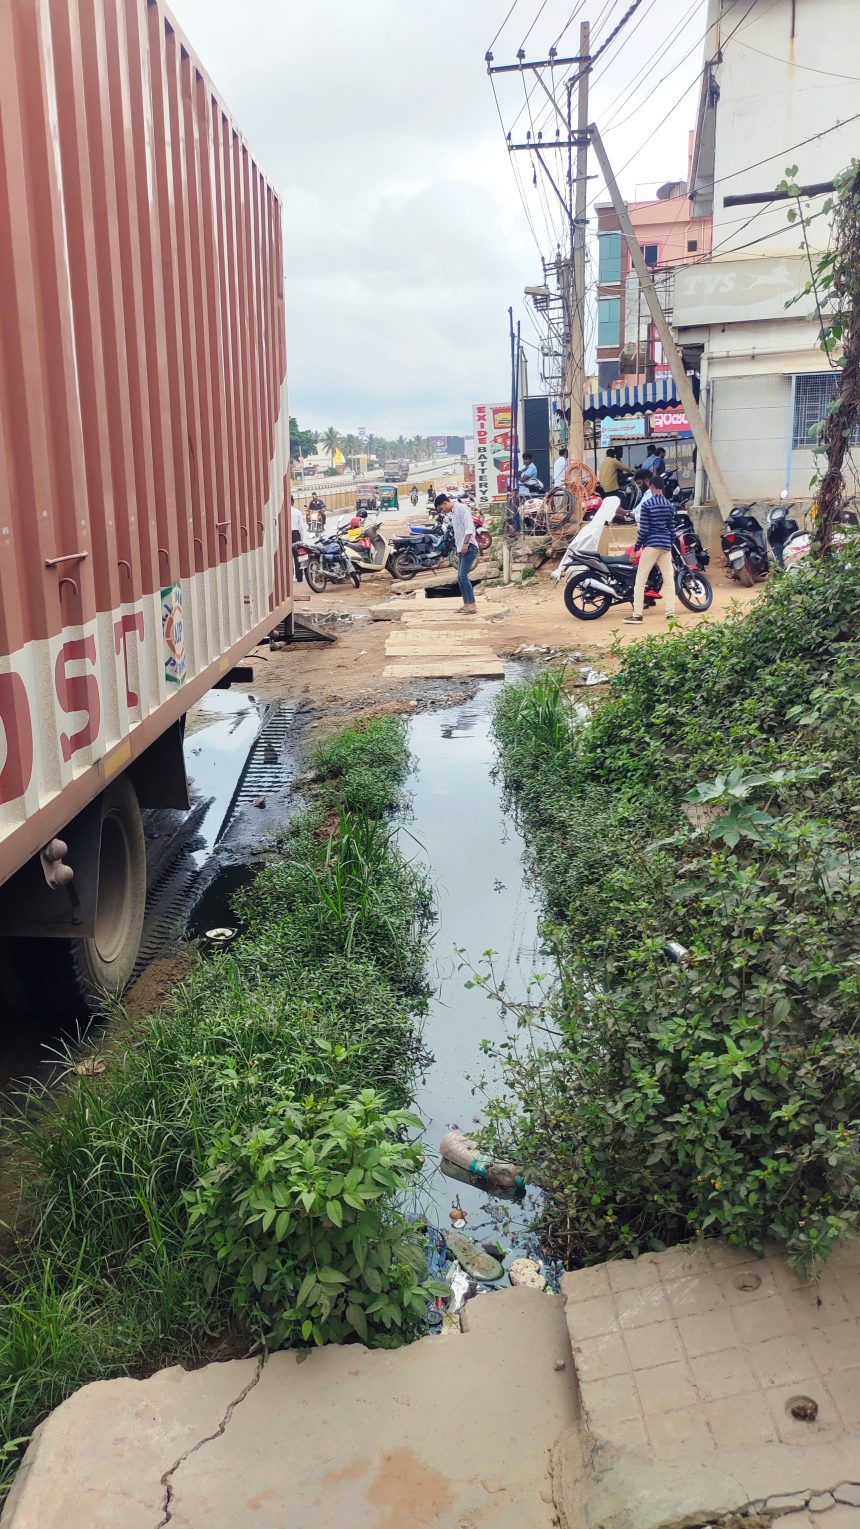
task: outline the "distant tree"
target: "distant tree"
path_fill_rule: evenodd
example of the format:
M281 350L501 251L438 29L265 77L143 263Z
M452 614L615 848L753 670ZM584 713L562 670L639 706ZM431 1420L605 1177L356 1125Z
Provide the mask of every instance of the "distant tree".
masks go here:
M358 454L361 444L357 435L353 433L347 433L342 440L342 449L347 460Z
M306 457L316 454L317 444L317 436L315 431L299 429L295 416L289 416L290 458Z
M342 443L340 434L334 426L330 426L323 434L321 439L324 450L330 455L333 465L336 452L340 449Z

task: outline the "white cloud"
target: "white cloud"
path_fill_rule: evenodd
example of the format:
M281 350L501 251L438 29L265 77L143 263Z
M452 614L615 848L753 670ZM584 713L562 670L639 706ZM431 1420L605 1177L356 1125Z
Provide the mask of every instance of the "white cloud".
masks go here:
M383 434L463 430L470 423L472 401L508 395L508 305L522 313L522 287L541 278L539 255L517 196L484 65L485 50L508 7L495 0L242 0L173 0L173 11L284 201L290 407L303 425L369 428ZM633 196L633 177L668 179L683 173L695 93L649 144L649 131L672 106L675 95L652 89L635 122L608 139L618 164L637 154L621 184ZM595 72L595 110L609 106L661 41L645 25L613 65L611 52ZM545 218L559 220L553 193L532 187L527 155L518 155L530 213L546 255L553 253ZM548 46L571 12L570 0L550 0L526 46L530 57ZM539 3L523 0L495 48L496 60L513 57ZM522 81L505 76L498 89L508 124L522 105ZM661 36L690 10L689 0L659 0ZM700 48L678 70L678 91L700 64ZM694 17L674 53L694 43L705 27ZM608 27L626 7L615 0ZM515 130L529 127L525 111ZM565 40L574 52L574 27Z

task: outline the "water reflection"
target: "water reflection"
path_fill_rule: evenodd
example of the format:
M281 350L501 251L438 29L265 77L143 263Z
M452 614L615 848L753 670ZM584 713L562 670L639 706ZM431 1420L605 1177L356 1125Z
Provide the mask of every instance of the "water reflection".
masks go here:
M426 1024L425 1042L434 1060L422 1079L414 1101L427 1126L429 1212L444 1228L456 1193L467 1212L469 1236L506 1224L522 1250L525 1228L535 1212L536 1202L511 1202L445 1176L438 1166L438 1144L447 1130L457 1125L467 1133L476 1130L483 1119L483 1101L477 1086L491 1065L482 1050L482 1040L504 1040L505 1024L497 1003L480 987L465 988L471 969L481 965L485 951L494 950L494 973L513 1003L526 997L536 958L537 910L531 891L524 884L521 840L515 825L502 807L499 788L492 775L495 757L491 728L492 706L501 685L494 683L483 686L474 699L452 710L419 714L410 723L410 745L418 761L408 833L422 846L421 858L428 861L436 892L438 921L430 978L436 986ZM414 842L404 833L403 848L415 852Z

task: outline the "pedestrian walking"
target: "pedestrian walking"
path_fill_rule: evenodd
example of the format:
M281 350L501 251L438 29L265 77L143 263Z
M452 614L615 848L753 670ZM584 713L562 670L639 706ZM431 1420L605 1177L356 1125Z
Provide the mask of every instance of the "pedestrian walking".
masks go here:
M641 502L638 532L634 550L640 551L640 555L634 589L633 614L624 619L627 624L643 622L644 600L649 574L656 565L660 570L663 582L664 614L667 619L674 617L676 609L674 575L671 550L676 518L674 505L658 490Z
M435 508L445 515L451 513L455 546L458 556L458 582L463 601L463 613L477 614L474 591L469 575L479 554L473 517L470 507L458 499L455 505L445 493L436 497Z

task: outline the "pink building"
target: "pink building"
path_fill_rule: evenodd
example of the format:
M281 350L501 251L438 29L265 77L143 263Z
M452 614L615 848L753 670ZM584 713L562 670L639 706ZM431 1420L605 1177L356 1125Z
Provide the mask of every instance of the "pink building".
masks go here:
M626 385L656 377L668 370L613 207L606 204L597 206L598 266L598 321L597 358L599 386L606 389L623 378ZM694 216L685 181L662 185L655 199L628 203L628 213L665 312L671 321L674 298L674 271L678 266L700 261L711 253L712 219Z

